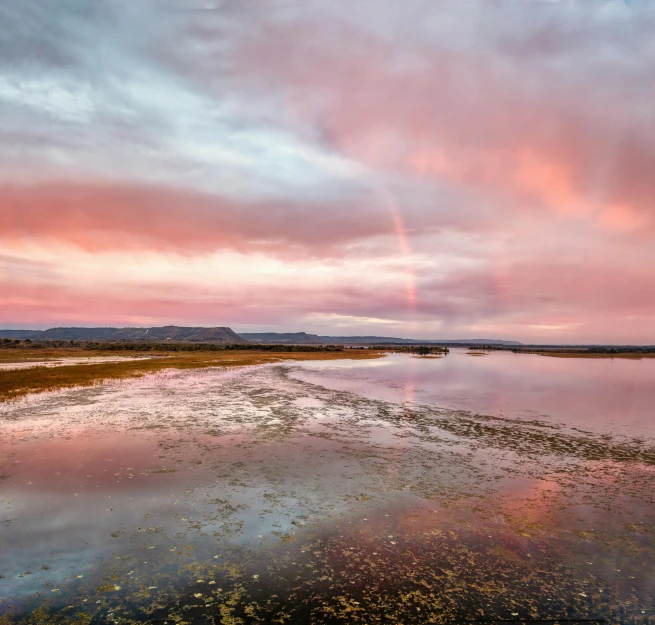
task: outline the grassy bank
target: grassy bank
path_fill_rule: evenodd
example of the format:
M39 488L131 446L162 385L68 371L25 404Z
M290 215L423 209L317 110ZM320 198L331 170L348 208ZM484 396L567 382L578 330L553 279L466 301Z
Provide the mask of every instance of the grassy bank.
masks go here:
M510 352L516 354L529 354L562 358L613 358L632 359L655 358L655 346L636 346L614 347L593 346L587 347L566 346L548 347L538 346L530 347L490 346L469 346L469 355L481 355L499 351Z
M0 401L5 401L33 393L82 386L91 386L111 380L138 377L167 369L195 369L213 367L233 367L278 362L285 360L324 360L377 358L384 354L379 351L350 349L342 351L315 351L282 353L259 351L203 351L183 353L162 351L148 354L154 357L146 360L67 365L54 367L34 367L29 369L0 371ZM134 352L124 353L68 349L28 350L23 349L12 354L9 350L2 354L1 362L23 362L69 358L116 355L134 356Z
M655 353L651 352L626 352L606 353L584 352L578 352L574 351L568 352L561 352L542 351L538 352L531 352L544 356L564 358L610 358L633 359L655 358Z

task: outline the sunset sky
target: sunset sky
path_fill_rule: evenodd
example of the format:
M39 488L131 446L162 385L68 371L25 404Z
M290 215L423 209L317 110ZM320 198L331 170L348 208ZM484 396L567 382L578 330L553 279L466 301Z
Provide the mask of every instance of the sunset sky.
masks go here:
M499 338L539 342L655 343L655 11L652 4L617 1L427 0L19 0L0 3L0 328L39 328L67 325L228 325L236 331L290 331L439 338Z

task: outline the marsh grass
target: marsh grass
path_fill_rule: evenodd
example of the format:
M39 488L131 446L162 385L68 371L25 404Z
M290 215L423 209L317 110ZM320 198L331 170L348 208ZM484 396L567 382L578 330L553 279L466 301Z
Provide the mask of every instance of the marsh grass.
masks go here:
M164 352L148 353L153 358L128 361L67 365L55 367L35 367L24 369L0 371L0 401L11 400L28 394L82 386L92 386L111 380L139 377L167 369L197 369L213 367L234 367L279 362L286 360L302 361L311 360L362 359L377 358L383 355L382 351L348 349L344 351L272 352L250 351ZM125 353L91 352L87 350L52 349L48 350L22 350L2 359L3 362L26 362L80 357L117 355L134 356L133 352Z
M78 358L120 356L140 357L143 355L125 351L117 352L111 352L104 350L96 350L92 351L76 348L37 348L35 349L0 349L0 363L40 362L45 361L61 360L68 358ZM162 351L159 355L166 355Z

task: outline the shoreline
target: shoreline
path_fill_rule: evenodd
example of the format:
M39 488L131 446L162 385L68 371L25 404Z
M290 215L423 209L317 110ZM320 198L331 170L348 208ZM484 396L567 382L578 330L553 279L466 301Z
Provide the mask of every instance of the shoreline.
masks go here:
M384 356L385 351L348 349L343 351L272 352L260 351L203 351L183 353L175 352L152 354L151 358L135 357L128 360L53 366L49 365L0 370L0 403L23 397L27 395L70 388L94 386L112 380L135 378L168 369L202 369L214 367L227 368L282 362L286 360L353 360L378 358ZM41 349L34 353L22 351L21 358L11 362L44 362L48 359L59 360L77 356L64 350L50 350L45 355ZM85 357L104 357L108 355L104 350L97 353L85 350ZM8 364L10 360L2 358L0 362Z
M638 352L610 353L577 352L573 351L569 352L554 352L543 351L539 352L528 352L543 356L566 358L595 358L612 359L616 358L637 360L655 358L655 353L648 352L642 353Z

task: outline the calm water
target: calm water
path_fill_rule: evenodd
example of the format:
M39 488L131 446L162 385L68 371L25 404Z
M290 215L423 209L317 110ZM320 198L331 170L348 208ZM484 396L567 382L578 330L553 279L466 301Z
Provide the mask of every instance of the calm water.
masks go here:
M295 363L224 371L170 372L105 386L36 396L0 407L0 508L0 612L19 622L38 617L64 623L249 623L452 622L463 619L605 618L616 623L655 623L655 475L655 419L655 360L586 360L494 353L482 357L455 350L439 360L393 355L380 360Z
M391 355L384 359L363 363L359 361L342 361L332 363L307 362L300 378L334 388L392 401L423 403L515 418L537 418L627 435L655 437L655 359L592 359L564 358L506 352L491 352L487 355L473 356L463 349L455 349L441 359L409 358L404 355Z

